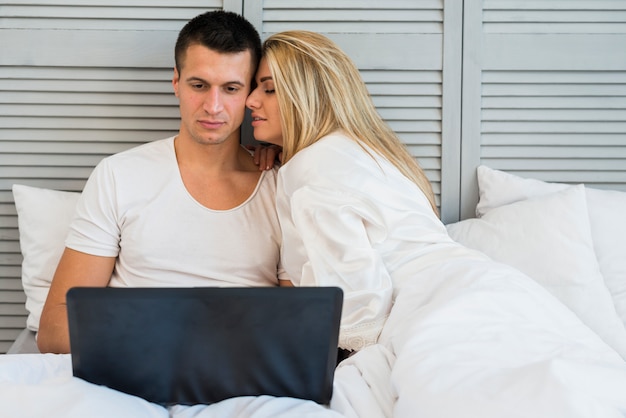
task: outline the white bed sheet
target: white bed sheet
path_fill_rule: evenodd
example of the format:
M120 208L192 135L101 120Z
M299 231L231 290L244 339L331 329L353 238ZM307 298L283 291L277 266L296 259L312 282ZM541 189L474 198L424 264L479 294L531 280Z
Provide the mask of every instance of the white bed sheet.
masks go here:
M0 406L3 416L18 417L203 417L389 417L450 417L465 416L486 418L523 417L575 418L580 417L607 418L626 417L626 362L543 287L513 268L495 263L482 254L452 245L449 250L433 255L416 274L413 286L401 288L378 345L368 347L341 363L336 372L333 398L329 407L302 400L267 396L235 398L211 405L162 407L131 396L72 377L70 355L24 354L0 356Z
M269 396L233 398L211 405L200 405L188 406L178 405L167 408L144 400L138 397L126 394L101 386L92 384L72 376L70 355L35 354L0 355L0 415L15 418L21 417L72 418L125 418L169 418L248 417L252 418L271 417L341 417L342 415L311 401L289 398L277 398Z

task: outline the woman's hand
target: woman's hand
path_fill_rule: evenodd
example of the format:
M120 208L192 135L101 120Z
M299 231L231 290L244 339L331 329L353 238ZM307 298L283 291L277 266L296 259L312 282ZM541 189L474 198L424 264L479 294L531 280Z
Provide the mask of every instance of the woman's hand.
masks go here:
M260 144L255 146L251 145L246 146L247 150L253 151L253 156L255 164L258 165L260 170L269 170L276 164L280 164L280 160L282 156L282 147L275 145L266 145Z

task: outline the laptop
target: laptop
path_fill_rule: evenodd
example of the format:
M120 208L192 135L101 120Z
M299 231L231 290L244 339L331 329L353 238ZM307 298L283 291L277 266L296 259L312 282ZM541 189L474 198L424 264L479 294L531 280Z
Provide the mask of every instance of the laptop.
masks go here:
M175 288L78 288L68 290L67 299L72 366L74 376L164 405L183 404L209 404L233 397L266 395L307 399L324 405L330 402L338 350L337 346L343 298L342 289L333 287Z

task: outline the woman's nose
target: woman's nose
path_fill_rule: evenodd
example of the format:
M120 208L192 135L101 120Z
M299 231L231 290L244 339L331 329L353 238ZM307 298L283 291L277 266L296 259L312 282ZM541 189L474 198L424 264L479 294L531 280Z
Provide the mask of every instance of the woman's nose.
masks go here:
M258 101L256 97L256 91L258 90L254 89L249 95L246 100L246 106L251 109L259 108L258 107Z

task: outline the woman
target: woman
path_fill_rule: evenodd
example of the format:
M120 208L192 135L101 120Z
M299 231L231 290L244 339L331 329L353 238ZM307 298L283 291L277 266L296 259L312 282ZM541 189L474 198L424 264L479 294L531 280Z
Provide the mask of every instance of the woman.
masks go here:
M355 350L376 342L393 303L395 295L404 282L415 278L413 264L419 262L420 250L435 242L450 243L445 228L438 219L435 200L429 180L399 139L377 112L357 68L342 50L321 34L302 31L274 34L264 43L264 54L256 77L257 87L248 98L247 105L252 111L254 134L257 140L283 146L277 205L284 237L283 256L290 276L296 286L341 286L345 293L344 312L341 330L340 347Z
M295 286L340 286L345 292L340 338L340 348L361 351L348 361L377 366L378 378L391 381L369 395L384 396L394 416L414 416L416 410L426 416L510 416L512 404L518 416L594 416L584 407L597 408L606 393L589 389L626 385L626 363L550 293L522 273L453 242L438 217L435 201L428 179L376 111L355 65L336 45L322 35L300 30L273 34L265 41L263 55L256 77L257 86L247 100L256 139L283 146L283 164L278 173L277 208L283 236L281 252L284 267ZM616 370L613 382L605 374L607 363ZM613 400L626 410L621 391ZM573 392L580 404L570 403ZM363 401L355 398L353 406Z

